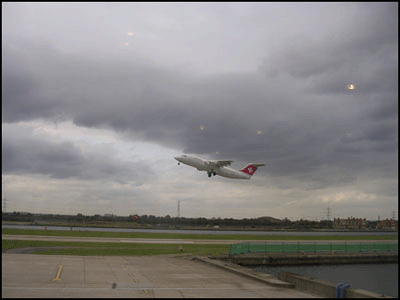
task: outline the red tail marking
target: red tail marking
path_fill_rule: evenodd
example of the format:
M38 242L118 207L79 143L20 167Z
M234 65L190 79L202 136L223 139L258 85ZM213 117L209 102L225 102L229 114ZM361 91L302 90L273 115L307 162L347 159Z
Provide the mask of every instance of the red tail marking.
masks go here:
M248 165L244 168L241 170L240 171L251 176L256 172L257 168L257 167L251 164Z

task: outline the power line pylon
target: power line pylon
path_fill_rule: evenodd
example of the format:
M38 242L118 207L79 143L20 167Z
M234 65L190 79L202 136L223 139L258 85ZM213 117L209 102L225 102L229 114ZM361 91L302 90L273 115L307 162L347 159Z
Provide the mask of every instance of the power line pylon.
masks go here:
M328 203L328 208L324 210L327 211L327 220L330 221L330 213L331 211L329 205Z

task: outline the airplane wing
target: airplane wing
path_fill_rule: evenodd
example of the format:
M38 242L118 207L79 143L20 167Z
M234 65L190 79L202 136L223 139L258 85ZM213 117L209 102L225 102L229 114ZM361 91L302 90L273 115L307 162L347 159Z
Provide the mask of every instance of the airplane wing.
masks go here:
M209 161L210 164L215 166L218 167L222 167L226 166L231 165L233 161L231 160L213 160Z

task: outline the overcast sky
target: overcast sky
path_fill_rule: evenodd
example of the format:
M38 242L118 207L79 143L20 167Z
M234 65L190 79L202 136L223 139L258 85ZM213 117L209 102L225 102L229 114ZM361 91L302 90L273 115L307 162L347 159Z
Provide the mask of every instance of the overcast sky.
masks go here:
M370 219L391 217L398 207L398 3L71 3L2 3L2 197L7 199L7 211L62 214L96 214L176 216L178 200L183 217L251 218L265 216L279 218L320 220L326 218L329 204L331 217L360 217ZM234 159L232 167L238 169L250 162L265 163L250 180L235 180L217 176L208 179L207 173L176 162L173 157L183 153L192 154L208 159ZM347 89L348 84L354 84L355 89Z

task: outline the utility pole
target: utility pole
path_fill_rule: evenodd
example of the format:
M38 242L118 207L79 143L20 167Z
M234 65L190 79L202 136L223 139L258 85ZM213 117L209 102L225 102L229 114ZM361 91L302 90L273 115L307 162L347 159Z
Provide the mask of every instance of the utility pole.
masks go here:
M178 200L178 211L177 216L179 219L180 215L180 200Z
M6 205L7 201L6 197L4 197L3 202L3 208L2 212L5 213L6 213Z

